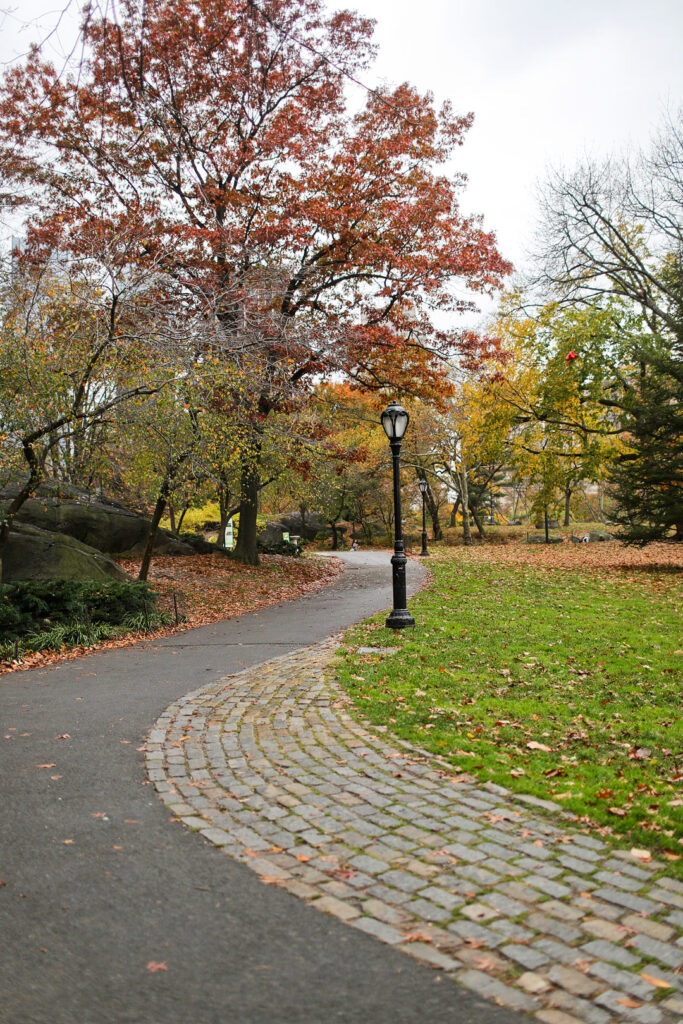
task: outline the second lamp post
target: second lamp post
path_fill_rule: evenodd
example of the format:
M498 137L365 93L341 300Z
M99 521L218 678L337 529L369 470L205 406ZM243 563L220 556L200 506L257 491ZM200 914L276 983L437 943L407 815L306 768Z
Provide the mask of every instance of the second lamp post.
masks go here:
M400 471L400 454L401 442L409 421L409 413L396 402L392 402L381 415L381 422L390 443L393 463L393 476L395 533L394 554L392 558L393 608L385 623L388 628L399 629L415 625L415 621L407 609L406 576L405 569L407 560L404 551L401 516Z
M428 556L429 554L427 547L426 514L426 496L429 484L426 479L420 477L418 484L422 497L422 533L421 540L422 548L420 554L422 556Z

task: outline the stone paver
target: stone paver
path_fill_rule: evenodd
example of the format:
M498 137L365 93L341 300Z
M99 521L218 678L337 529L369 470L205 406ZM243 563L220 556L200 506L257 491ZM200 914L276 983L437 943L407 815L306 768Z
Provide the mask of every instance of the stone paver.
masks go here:
M415 957L500 1004L533 1014L547 1024L634 1022L641 1024L679 1024L683 1005L683 918L679 911L683 888L658 861L643 862L573 828L569 815L550 802L520 796L451 771L430 756L396 739L392 745L349 716L349 698L325 675L336 644L332 640L235 675L219 685L196 691L170 706L147 737L146 753L149 778L175 818L257 872L264 883L277 885L348 924Z

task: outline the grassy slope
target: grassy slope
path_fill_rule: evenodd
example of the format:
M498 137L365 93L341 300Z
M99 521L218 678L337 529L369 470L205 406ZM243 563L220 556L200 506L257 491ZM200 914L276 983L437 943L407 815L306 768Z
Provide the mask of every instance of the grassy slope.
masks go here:
M431 561L435 583L410 604L419 628L396 635L384 628L383 617L350 630L340 664L340 680L355 699L360 712L376 724L387 724L397 735L448 758L456 767L510 788L560 802L566 809L627 837L634 844L680 852L682 829L681 634L683 574L664 570L616 572L612 569L587 571L494 561L496 556L462 549L439 554ZM359 657L355 652L359 644L399 647L394 655Z

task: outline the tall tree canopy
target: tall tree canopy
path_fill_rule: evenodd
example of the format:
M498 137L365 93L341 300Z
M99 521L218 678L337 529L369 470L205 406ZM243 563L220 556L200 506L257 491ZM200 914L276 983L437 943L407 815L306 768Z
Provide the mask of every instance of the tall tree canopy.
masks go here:
M465 177L446 173L445 166L471 124L472 115L456 116L448 103L436 111L432 98L406 85L369 91L363 108L351 111L345 88L372 59L372 22L347 11L328 14L319 0L122 0L117 15L89 7L83 25L83 56L77 68L62 76L34 49L22 66L7 72L0 88L0 176L8 183L3 202L24 208L29 216L29 252L58 249L75 256L124 225L138 241L134 264L163 274L168 296L197 306L215 326L211 342L197 356L248 362L255 436L244 465L241 528L251 559L255 558L254 530L262 420L274 409L284 409L303 384L328 371L340 372L364 388L391 388L439 397L447 388L447 360L454 352L475 363L490 342L460 328L454 316L474 306L464 295L496 289L510 268L477 217L464 217L458 204Z
M221 344L238 335L241 345L249 322L259 343L288 352L288 381L332 364L370 385L382 385L391 373L407 382L417 369L428 382L439 379L439 354L477 342L453 326L438 330L432 319L434 309L461 313L468 305L451 287L454 277L475 290L494 288L509 268L476 218L464 218L457 207L462 179L437 173L463 138L472 116L456 117L447 104L437 113L430 98L407 86L369 93L365 107L352 116L346 108L346 76L355 75L370 61L372 23L346 11L327 15L317 0L123 0L119 19L88 13L83 26L84 56L78 69L63 77L34 50L24 65L7 73L0 94L0 168L13 189L4 198L31 211L31 239L77 253L85 236L109 232L122 220L139 225L139 263L164 255L165 269L175 283L212 309L222 327ZM301 312L307 313L307 331L297 334L289 323Z

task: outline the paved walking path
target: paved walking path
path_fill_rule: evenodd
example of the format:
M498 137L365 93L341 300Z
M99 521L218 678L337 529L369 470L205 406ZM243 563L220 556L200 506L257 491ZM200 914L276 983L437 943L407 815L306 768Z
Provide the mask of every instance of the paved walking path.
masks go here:
M519 1015L454 986L439 972L309 906L280 887L263 885L251 870L178 824L173 824L145 774L143 745L146 734L165 708L188 692L286 652L308 645L392 603L388 554L359 553L347 556L347 571L323 590L298 600L146 644L98 653L49 668L17 673L0 678L0 962L0 1023L7 1024L340 1024L516 1024ZM408 567L408 584L419 583L422 568L413 562Z
M336 644L329 641L248 670L175 701L158 720L146 744L148 774L173 817L258 874L263 882L287 891L352 927L446 973L464 986L507 1007L533 1014L545 1024L606 1024L610 1021L665 1024L683 1019L683 884L666 875L666 864L644 861L573 829L558 807L445 771L413 748L387 740L359 725L347 713L348 698L336 687L329 665Z

